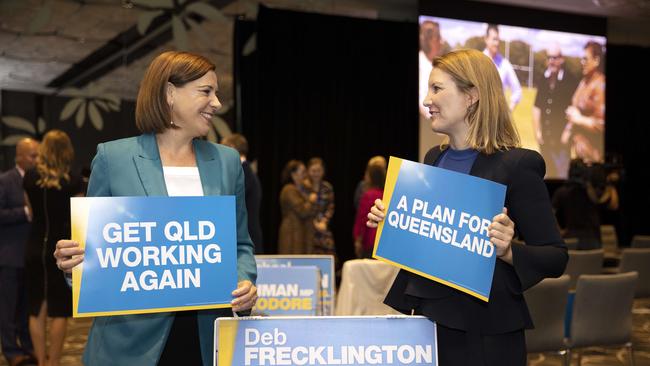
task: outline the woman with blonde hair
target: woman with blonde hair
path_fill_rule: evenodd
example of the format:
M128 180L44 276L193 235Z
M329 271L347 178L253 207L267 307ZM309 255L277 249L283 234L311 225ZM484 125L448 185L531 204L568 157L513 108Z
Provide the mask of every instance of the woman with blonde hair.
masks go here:
M485 302L455 289L402 270L396 278L384 302L404 313L424 315L437 323L438 357L440 365L526 365L526 351L524 330L533 326L522 292L547 277L557 277L563 273L568 257L567 250L556 225L546 187L543 181L545 170L544 160L536 151L519 148L519 138L513 125L498 72L489 57L476 50L458 50L434 59L434 67L429 78L429 90L423 104L429 111L433 131L447 135L447 143L433 148L425 155L424 163L504 184L507 188L504 211L494 217L488 231L497 256L489 302ZM381 200L376 200L368 215L368 227L374 227L385 218L385 206ZM515 228L520 243L514 242Z
M82 189L82 181L80 176L71 173L71 167L74 157L74 151L69 137L64 131L52 130L46 133L40 146L35 169L26 172L23 183L32 218L31 233L27 244L25 272L27 293L30 333L39 365L55 366L59 364L65 336L67 320L71 315L71 293L52 256L57 240L70 236L70 197L80 194ZM47 318L51 319L49 332L46 331ZM46 349L46 339L49 334L49 349Z

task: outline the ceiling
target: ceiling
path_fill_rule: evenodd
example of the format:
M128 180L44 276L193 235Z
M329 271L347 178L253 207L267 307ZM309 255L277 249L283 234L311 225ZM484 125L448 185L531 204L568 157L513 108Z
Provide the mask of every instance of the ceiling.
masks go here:
M126 99L134 99L144 69L155 55L165 50L175 49L173 20L156 18L144 32L138 31L138 24L149 18L154 19L155 11L171 4L171 0L0 0L0 89L25 90L53 93L80 93L70 87L83 88L83 92L92 95L110 93ZM187 49L206 55L217 65L220 86L226 106L233 100L232 58L233 21L238 15L255 18L258 0L208 0L209 4L222 13L190 13L184 20L191 28L187 32ZM609 17L609 41L650 46L650 0L491 0L491 2ZM264 5L297 10L384 19L413 20L417 18L417 0L263 0ZM189 4L191 0L177 2Z

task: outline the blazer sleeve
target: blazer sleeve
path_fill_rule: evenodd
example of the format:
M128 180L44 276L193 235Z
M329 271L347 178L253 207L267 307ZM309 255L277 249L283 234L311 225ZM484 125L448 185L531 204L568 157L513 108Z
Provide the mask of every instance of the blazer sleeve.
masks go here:
M559 277L564 271L568 258L567 248L562 239L558 230L551 206L547 189L543 181L545 166L543 159L538 153L530 150L524 150L523 154L516 164L508 187L507 200L508 213L515 223L515 229L524 244L513 243L512 247L513 257L513 265L521 284L521 291L525 290L547 277Z
M0 224L6 225L11 224L16 224L23 223L27 222L27 219L24 206L13 207L9 207L9 192L7 192L7 188L8 182L4 178L0 183Z
M103 144L99 144L97 148L97 152L91 163L91 171L87 191L87 197L108 197L112 196L110 188L110 176L106 159L106 152Z
M245 182L244 173L237 155L237 160L235 165L237 170L236 177L236 212L237 234L237 268L239 281L248 280L255 284L257 274L255 258L253 254L254 250L254 246L251 240L248 230L248 222L245 195Z

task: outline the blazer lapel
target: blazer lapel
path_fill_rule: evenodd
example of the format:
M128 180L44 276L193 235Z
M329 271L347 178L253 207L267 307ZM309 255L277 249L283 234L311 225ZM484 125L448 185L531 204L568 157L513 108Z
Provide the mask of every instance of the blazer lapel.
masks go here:
M155 135L151 134L142 134L138 139L139 152L134 155L134 160L136 168L144 189L147 196L168 196L164 179L163 171Z
M197 165L199 172L204 194L205 196L222 195L221 178L223 171L221 161L218 157L218 151L216 148L212 148L211 144L202 140L196 139L193 142L196 155Z
M441 147L439 146L435 146L431 151L426 154L423 163L426 164L430 165L434 165L434 164L442 152Z

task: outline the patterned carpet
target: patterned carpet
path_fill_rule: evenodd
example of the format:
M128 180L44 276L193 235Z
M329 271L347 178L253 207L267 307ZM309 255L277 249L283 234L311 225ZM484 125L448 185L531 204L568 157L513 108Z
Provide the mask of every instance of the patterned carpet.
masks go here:
M635 301L633 320L633 337L635 366L650 366L650 299ZM81 365L81 359L91 319L70 319L66 341L64 347L64 354L61 366L72 366ZM582 366L606 366L629 365L628 355L625 349L595 347L582 350ZM561 356L550 354L529 354L529 366L558 366L563 365ZM0 366L6 366L7 363L3 355L0 359ZM577 356L574 352L571 365L577 365Z

